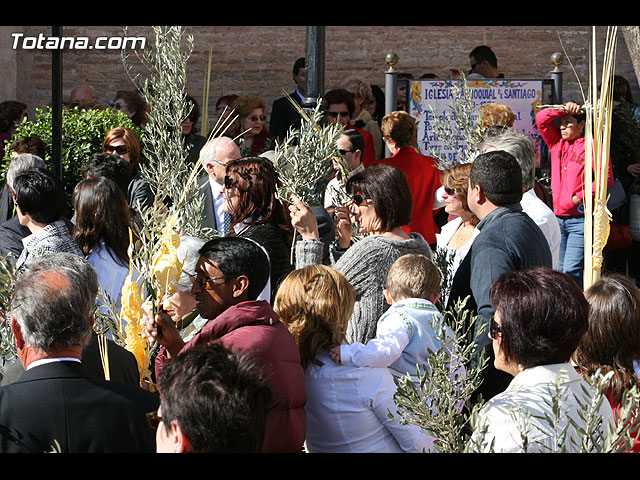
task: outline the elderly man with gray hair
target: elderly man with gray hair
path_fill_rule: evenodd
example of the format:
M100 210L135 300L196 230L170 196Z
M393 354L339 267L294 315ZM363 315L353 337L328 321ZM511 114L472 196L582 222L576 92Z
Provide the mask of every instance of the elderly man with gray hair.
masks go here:
M214 139L207 143L200 151L200 160L207 174L199 179L200 192L204 197L204 203L202 217L202 226L216 230L223 236L229 233L231 222L230 214L223 210L224 202L222 193L227 164L231 161L240 158L241 154L238 146L231 138L222 136Z
M142 452L154 452L154 433L148 426L146 414L158 408L158 396L133 385L106 381L90 376L81 361L81 353L92 332L92 317L98 289L97 275L89 263L79 256L68 253L56 253L37 258L23 274L18 277L7 319L14 335L19 359L26 371L15 383L0 387L0 452Z
M534 145L530 136L512 128L504 128L502 132L487 138L479 145L479 152L483 153L493 150L503 150L514 156L522 170L522 180L523 194L521 202L522 209L538 226L542 231L549 245L552 255L553 269L559 269L559 254L561 238L560 226L554 213L537 195L534 188L536 180L535 172L536 166Z

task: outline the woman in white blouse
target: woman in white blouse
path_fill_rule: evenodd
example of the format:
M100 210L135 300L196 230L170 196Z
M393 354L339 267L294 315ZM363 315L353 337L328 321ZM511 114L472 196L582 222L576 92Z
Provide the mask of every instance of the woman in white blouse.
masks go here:
M305 409L307 417L306 448L309 453L393 453L430 451L433 445L433 438L422 432L419 427L410 424L406 425L389 418L389 413L398 415L393 398L396 388L392 375L387 367L360 367L336 364L329 357L327 350L344 342L348 321L352 312L356 294L344 275L330 266L315 264L294 271L285 278L278 291L274 306L275 310L294 336L300 350L302 365L305 371L307 398Z
M531 453L598 451L596 445L602 446L613 415L609 401L597 393L578 373L570 360L588 328L589 305L581 289L570 276L547 267L538 267L504 273L492 284L490 296L496 314L491 318L489 335L492 340L496 368L513 375L513 379L505 391L495 396L483 405L474 423L474 432L468 445L468 452ZM597 426L592 431L585 423L586 418ZM593 409L592 415L587 415L587 409ZM590 433L587 440L584 432Z
M436 235L436 240L437 258L441 258L442 252L446 253L446 258L450 260L448 278L452 279L458 267L468 252L476 236L479 232L476 227L480 220L470 211L467 202L467 195L469 176L472 163L456 165L444 172L442 181L443 185L441 194L444 201L445 211L453 218L441 228L441 232ZM448 288L444 288L443 297L445 304Z

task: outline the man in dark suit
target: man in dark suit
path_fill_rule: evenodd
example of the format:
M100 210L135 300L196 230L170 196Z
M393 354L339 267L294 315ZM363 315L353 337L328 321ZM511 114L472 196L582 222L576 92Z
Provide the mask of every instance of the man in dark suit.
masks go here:
M279 140L283 140L291 127L295 129L300 128L301 120L299 113L287 97L282 97L275 100L271 109L269 130L272 135ZM293 71L293 80L296 85L296 90L290 96L298 105L302 105L302 102L305 97L306 79L306 75L305 58L298 58L294 64Z
M453 279L447 307L453 306L456 301L469 297L466 307L477 315L476 334L480 324L486 327L476 338L477 353L486 352L489 366L483 371L483 383L475 394L476 398L480 393L485 401L504 390L513 377L495 368L493 350L488 336L489 324L496 307L490 303L489 292L492 284L502 273L538 266L552 267L552 257L548 242L539 227L522 209L520 202L522 198L522 173L516 158L505 151L497 150L481 154L474 160L470 175L467 202L470 209L481 221L476 227L480 232L473 241L471 248L458 268Z
M97 276L90 264L80 256L67 253L55 253L36 259L17 279L9 315L10 325L15 338L18 356L26 371L16 382L0 388L0 452L154 452L154 433L147 423L146 414L158 410L158 395L129 384L106 381L90 376L81 360L83 347L92 333L92 314L98 289Z
M225 137L219 137L210 142L200 151L200 156L204 169L209 174L199 179L200 192L204 197L204 201L202 217L202 226L216 230L223 236L227 234L230 223L229 214L223 210L224 201L222 193L224 186L224 178L226 174L226 165L231 161L242 157L239 148L231 138Z

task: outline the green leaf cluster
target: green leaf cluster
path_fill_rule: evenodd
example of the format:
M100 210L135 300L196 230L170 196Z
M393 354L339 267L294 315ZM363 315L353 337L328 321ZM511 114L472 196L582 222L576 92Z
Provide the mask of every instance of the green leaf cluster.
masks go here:
M63 109L62 114L61 164L63 184L70 204L71 195L75 186L81 179L80 168L87 161L91 154L100 152L105 135L111 129L117 127L125 127L133 129L139 135L142 144L144 139L142 130L133 124L131 120L122 112L110 109L80 109L76 107L72 109ZM35 120L26 120L19 124L10 142L22 137L33 136L40 138L46 145L46 152L44 160L48 167L52 169L52 126L53 116L51 107L47 106L37 109ZM11 152L8 150L2 161L1 172L6 172L11 161Z

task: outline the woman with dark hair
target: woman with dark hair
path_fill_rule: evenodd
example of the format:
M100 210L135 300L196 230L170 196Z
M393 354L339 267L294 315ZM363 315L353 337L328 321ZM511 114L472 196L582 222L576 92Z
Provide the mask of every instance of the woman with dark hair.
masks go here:
M407 233L401 228L411 221L412 199L406 178L400 170L390 165L374 165L351 176L346 183L346 189L353 199L348 203L349 213L341 209L336 209L338 240L331 250L332 263L356 289L357 299L347 330L347 341L364 343L375 337L377 321L389 307L383 295L388 269L397 258L408 253L421 254L433 258L430 247L419 233ZM305 204L294 198L294 204L290 206L292 224L303 238L295 246L296 267L301 268L308 265L322 263L323 245L319 236L317 222L313 214ZM358 225L359 232L367 235L352 244L352 224L350 213Z
M411 214L411 222L404 227L406 232L419 232L430 245L435 245L438 227L434 218L434 203L436 199L436 192L441 185L441 173L437 166L437 159L420 154L416 149L418 128L415 119L405 111L396 111L388 114L383 117L381 126L383 138L392 156L380 160L380 163L392 165L400 169L406 176L413 199L413 208Z
M128 253L129 241L130 210L123 192L112 180L104 177L93 177L80 181L75 187L72 198L75 214L74 238L89 262L96 270L101 290L108 296L107 303L111 300L119 314L122 285L129 272L129 257Z
M274 309L295 339L299 349L301 362L304 370L307 395L305 410L307 419L306 428L306 450L311 453L385 453L420 452L431 449L433 438L425 434L415 425L406 425L389 418L389 412L397 411L393 399L396 388L391 371L386 367L361 367L337 364L330 358L329 350L344 343L347 327L357 296L356 291L343 274L327 265L311 265L295 271L285 278L275 300Z
M384 93L381 88L377 85L371 85L373 99L364 106L376 122L380 126L385 113L385 97Z
M202 147L206 144L207 140L203 135L199 134L200 129L198 123L201 114L200 112L200 108L196 100L191 95L187 95L186 98L187 108L189 112L188 116L182 121L181 126L184 143L188 151L188 154L185 161L188 165L195 165L198 160Z
M279 178L271 161L262 157L245 157L227 163L224 190L225 211L231 214L233 235L251 239L261 245L267 252L271 266L270 286L271 298L274 298L279 283L293 268L290 261L293 232L285 213L285 208L276 196L276 189L279 184Z
M597 280L584 294L590 306L589 315L589 327L573 357L577 369L583 376L595 374L599 369L603 375L613 371L613 376L606 391L607 397L615 412L622 403L624 393L634 387L640 386L640 380L637 367L640 360L640 291L632 279L620 274L613 274ZM640 452L640 440L637 440L632 452Z
M26 114L27 105L21 102L11 100L0 103L0 158L3 158L5 154L5 143L9 141L16 130L17 125L23 120Z
M231 106L238 97L238 95L234 94L227 94L229 95L224 95L218 98L216 102L216 124L212 127L212 131L215 128L222 128L227 125L227 123L231 117L228 116L233 113Z
M489 335L493 342L495 368L513 375L513 379L505 391L490 399L481 409L469 447L472 451L521 452L550 452L557 448L578 452L582 446L579 428L585 428L580 404L592 404L595 393L570 362L572 356L588 328L589 306L582 291L570 276L547 267L538 267L504 273L491 285L490 296L495 313L490 323ZM609 403L604 399L598 413L602 420L600 434L605 436L607 425L613 415ZM561 445L555 443L562 429L567 428ZM547 419L557 423L556 431ZM558 410L553 407L555 401L559 402Z
M154 200L154 196L148 183L142 176L138 167L141 160L141 145L137 134L131 129L124 127L117 127L108 131L104 139L102 147L103 152L118 155L130 162L132 172L132 176L128 186L127 201L131 207L140 211L152 207Z
M147 108L147 104L142 96L136 91L129 91L120 90L116 94L113 104L113 108L124 113L137 126L142 128L146 122Z

